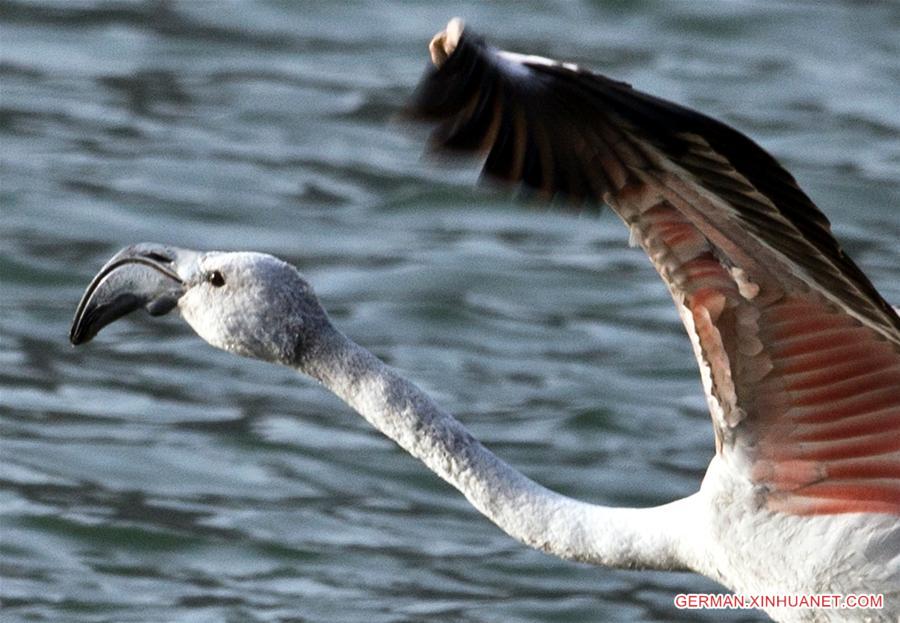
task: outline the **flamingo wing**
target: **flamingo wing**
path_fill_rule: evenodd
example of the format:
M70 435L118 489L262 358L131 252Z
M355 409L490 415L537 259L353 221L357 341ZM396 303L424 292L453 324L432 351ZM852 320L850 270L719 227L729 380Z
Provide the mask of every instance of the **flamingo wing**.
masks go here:
M710 408L718 453L739 467L758 485L767 508L795 514L870 512L900 514L900 317L834 239L829 221L778 162L749 138L715 119L573 65L495 50L455 21L431 42L435 66L427 72L409 108L413 116L437 122L430 142L435 149L476 153L485 156L484 174L551 198L558 195L575 204L607 204L625 221L670 290L694 346Z

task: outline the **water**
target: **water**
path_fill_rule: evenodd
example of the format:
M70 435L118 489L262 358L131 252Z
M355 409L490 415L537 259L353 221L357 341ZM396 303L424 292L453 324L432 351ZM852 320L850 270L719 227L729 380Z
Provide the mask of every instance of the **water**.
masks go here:
M817 2L799 3L518 2L386 3L17 1L0 1L0 196L2 200L0 395L3 620L10 621L586 621L757 620L757 613L680 613L671 604L675 592L720 590L715 584L689 574L618 572L571 564L525 549L474 512L458 494L372 430L333 397L287 370L225 355L204 345L177 318L125 320L112 326L86 348L71 349L65 336L81 290L108 256L125 244L148 239L193 248L254 249L282 256L303 269L342 329L423 386L501 456L541 483L582 499L611 504L655 505L693 492L712 453L712 436L689 347L662 285L615 219L522 208L500 195L471 187L474 167L441 168L420 158L422 137L390 121L424 68L428 37L456 13L508 48L574 60L723 118L751 134L784 161L830 217L841 240L890 301L900 303L900 38L900 8L894 3Z

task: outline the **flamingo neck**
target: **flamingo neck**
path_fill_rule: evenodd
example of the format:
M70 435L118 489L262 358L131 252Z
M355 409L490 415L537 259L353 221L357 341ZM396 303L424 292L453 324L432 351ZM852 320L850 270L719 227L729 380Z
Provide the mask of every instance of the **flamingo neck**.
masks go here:
M609 508L581 502L554 492L529 479L500 459L473 437L461 423L440 408L421 390L366 350L329 325L296 362L297 369L319 381L379 430L464 494L473 506L512 537L527 545L562 558L622 568L682 569L687 567L682 551L683 528L690 524L690 498L652 509Z

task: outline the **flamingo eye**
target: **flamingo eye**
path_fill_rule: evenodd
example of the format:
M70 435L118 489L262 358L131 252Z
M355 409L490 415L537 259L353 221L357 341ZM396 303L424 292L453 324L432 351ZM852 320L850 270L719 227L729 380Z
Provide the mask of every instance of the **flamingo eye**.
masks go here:
M210 272L206 274L206 279L212 286L217 287L221 287L225 285L225 280L221 272L216 270Z

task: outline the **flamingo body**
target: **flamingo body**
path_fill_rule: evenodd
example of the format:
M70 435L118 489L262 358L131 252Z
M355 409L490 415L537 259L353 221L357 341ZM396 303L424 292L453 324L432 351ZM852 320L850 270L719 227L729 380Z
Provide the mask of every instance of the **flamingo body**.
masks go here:
M900 318L831 236L830 223L776 160L745 136L716 120L567 63L493 49L455 20L431 42L434 69L426 75L412 107L415 114L440 123L432 136L433 148L483 154L485 176L515 184L549 199L558 196L575 205L607 204L630 229L630 242L643 248L669 290L693 346L713 424L717 452L687 515L683 556L694 569L744 594L883 593L892 606L882 612L776 610L770 613L784 620L896 619L900 601Z
M324 385L379 430L461 492L475 508L520 542L563 558L611 567L696 571L745 596L881 594L883 608L803 609L758 604L782 621L897 621L900 617L900 318L831 235L829 222L781 165L746 136L713 119L569 64L492 50L455 20L430 43L435 67L425 78L411 111L439 123L431 141L438 148L483 154L485 175L519 184L549 198L559 195L576 204L605 203L623 220L668 287L693 346L712 421L716 452L697 494L651 509L612 508L578 501L546 489L498 458L419 388L335 328L302 275L285 262L261 253L204 253L145 243L123 249L95 276L77 310L70 337L76 345L90 340L102 327L140 306L157 315L175 308L203 340L226 351L292 367Z

